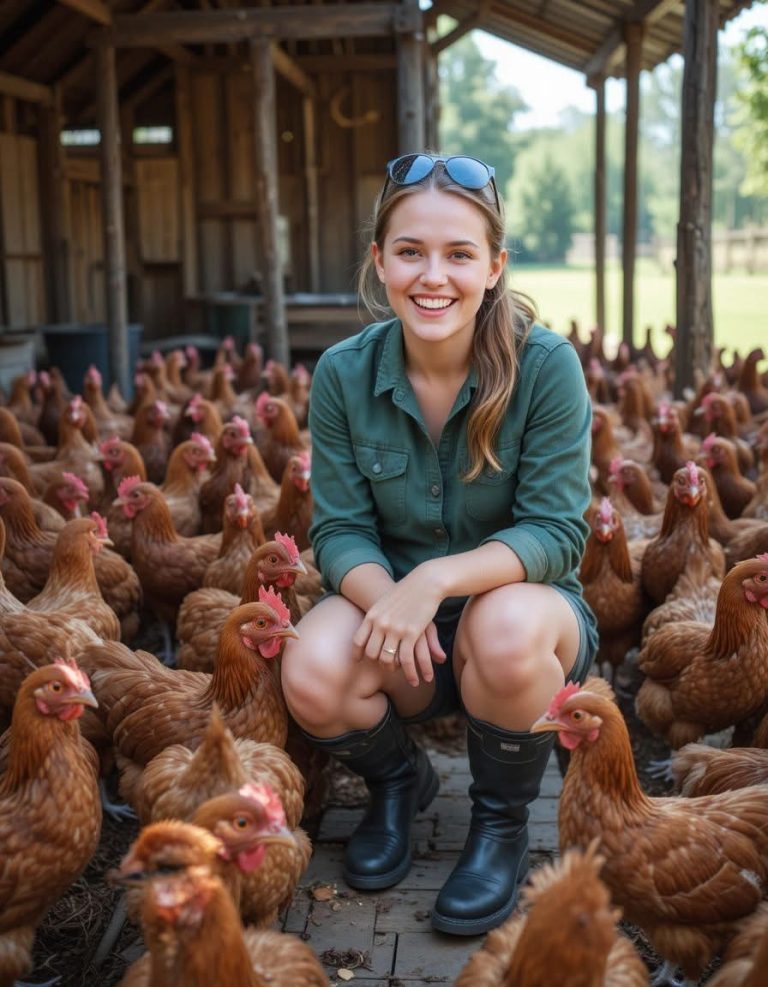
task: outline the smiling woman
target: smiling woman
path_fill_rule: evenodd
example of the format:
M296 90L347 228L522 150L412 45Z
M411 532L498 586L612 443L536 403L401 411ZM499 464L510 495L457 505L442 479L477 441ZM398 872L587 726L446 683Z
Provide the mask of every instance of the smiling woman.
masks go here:
M330 593L300 622L300 637L284 651L282 674L286 702L311 743L333 754L365 779L371 795L369 810L345 850L344 877L352 887L373 890L395 885L411 866L410 828L413 816L433 800L440 782L424 751L413 742L404 726L464 707L468 715L473 814L465 848L431 912L434 928L458 935L479 934L500 923L514 909L518 884L527 871L527 805L536 797L552 742L528 729L566 679L583 680L595 649L595 626L575 574L585 543L584 511L589 501L590 406L578 357L567 341L537 324L530 301L507 290L503 208L490 166L470 156L443 157L419 152L390 161L376 207L373 239L361 273L361 293L370 310L377 310L376 291L385 293L389 318L326 350L314 372L310 421L313 450L313 550Z

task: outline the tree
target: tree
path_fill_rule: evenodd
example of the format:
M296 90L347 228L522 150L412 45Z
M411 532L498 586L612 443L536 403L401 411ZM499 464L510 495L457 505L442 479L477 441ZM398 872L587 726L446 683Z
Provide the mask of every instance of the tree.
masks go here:
M768 30L764 27L753 27L748 33L738 49L740 63L744 71L743 83L736 96L743 107L743 117L734 137L746 157L746 174L742 191L763 196L768 196Z
M441 53L439 63L441 116L440 121L440 134L441 150L448 154L468 154L486 161L495 167L497 185L503 192L513 172L517 143L512 127L515 115L528 109L516 90L499 82L496 76L496 63L482 55L472 35L468 34Z
M575 206L566 172L549 153L534 167L529 169L525 178L521 180L520 197L520 220L522 232L522 242L525 252L531 259L541 262L562 262L570 245L574 227Z

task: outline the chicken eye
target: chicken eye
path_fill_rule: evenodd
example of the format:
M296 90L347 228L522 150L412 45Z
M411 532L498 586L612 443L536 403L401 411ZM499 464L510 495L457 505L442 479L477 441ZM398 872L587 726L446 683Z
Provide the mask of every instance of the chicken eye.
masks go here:
M269 563L272 565L276 565L278 562L278 558L275 554L271 554L268 558Z
M261 617L263 618L258 618L255 622L256 626L261 629L265 628L267 626L267 622L265 618Z
M584 717L582 711L577 710L572 713L572 719L577 721Z
M239 816L235 818L234 823L235 827L242 830L246 828L248 824L247 818L243 816Z
M53 682L52 682L50 687L53 692L60 692L62 688L61 682L55 681Z

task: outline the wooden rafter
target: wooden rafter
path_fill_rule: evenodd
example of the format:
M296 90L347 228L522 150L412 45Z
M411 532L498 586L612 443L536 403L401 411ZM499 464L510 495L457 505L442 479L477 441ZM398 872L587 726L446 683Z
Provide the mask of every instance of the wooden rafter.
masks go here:
M442 37L433 42L430 46L433 55L436 56L471 31L482 26L486 19L492 5L492 0L483 0L477 10L463 20L453 29Z
M53 102L53 93L50 87L42 85L8 73L0 72L0 94L9 96L26 101L50 106Z
M272 44L271 49L272 60L275 70L306 96L313 97L317 91L313 81L293 58L289 55L277 44Z
M112 21L112 16L110 11L101 0L58 0L59 3L72 9L80 13L102 25L107 26L111 25Z
M250 8L161 12L144 16L130 15L116 15L113 20L114 27L110 40L116 47L150 47L168 43L228 43L265 37L271 40L292 38L310 39L391 35L393 31L400 33L417 31L421 25L420 10L395 3L362 2L357 4L331 3L318 6Z
M596 51L584 66L584 72L587 77L609 75L613 70L625 57L625 47L622 23L617 23L605 37ZM660 20L677 4L678 0L637 0L630 10L623 13L622 22L633 23L637 22L651 24Z

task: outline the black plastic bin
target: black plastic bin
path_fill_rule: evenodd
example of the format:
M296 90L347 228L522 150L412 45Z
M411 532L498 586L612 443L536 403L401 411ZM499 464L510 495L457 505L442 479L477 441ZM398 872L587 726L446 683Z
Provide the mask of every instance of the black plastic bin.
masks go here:
M92 364L101 372L105 393L113 382L109 359L109 327L102 323L58 323L39 326L45 344L50 364L59 367L70 390L76 393L82 392L83 380L88 367ZM129 366L132 371L139 359L143 324L128 324ZM127 399L132 397L133 385L132 372L129 379L129 394L123 395Z

